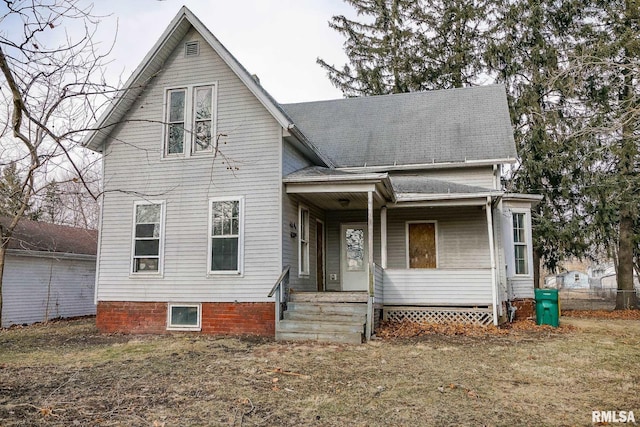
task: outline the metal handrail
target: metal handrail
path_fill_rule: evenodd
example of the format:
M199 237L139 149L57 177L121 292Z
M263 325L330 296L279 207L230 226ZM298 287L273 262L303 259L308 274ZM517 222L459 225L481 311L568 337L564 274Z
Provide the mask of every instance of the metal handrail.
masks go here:
M290 267L286 266L279 277L267 297L272 297L275 293L275 310L276 332L277 332L279 323L283 315L282 313L286 310L286 306L288 297L288 293L285 288L285 291L283 295L282 288L283 284L288 284Z
M290 266L286 266L283 270L281 274L272 288L268 295L268 297L272 297L273 295L276 291L283 281L285 277L289 272L290 268Z

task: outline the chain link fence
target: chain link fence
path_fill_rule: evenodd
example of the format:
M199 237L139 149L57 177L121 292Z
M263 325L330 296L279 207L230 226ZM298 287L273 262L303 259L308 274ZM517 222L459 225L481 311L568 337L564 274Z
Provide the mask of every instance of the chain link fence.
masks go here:
M559 289L559 295L561 310L613 310L616 305L616 301L618 294L624 295L630 293L635 293L637 298L640 299L640 289L625 291L618 290L614 288L589 288L587 289Z

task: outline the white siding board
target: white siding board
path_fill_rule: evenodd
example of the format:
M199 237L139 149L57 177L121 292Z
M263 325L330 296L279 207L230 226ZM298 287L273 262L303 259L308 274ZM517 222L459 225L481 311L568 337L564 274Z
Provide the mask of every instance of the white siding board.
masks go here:
M94 294L95 278L95 260L80 260L25 256L7 255L3 280L3 303L2 326L6 327L15 324L28 324L63 317L71 317L95 314Z
M268 301L267 293L281 272L280 227L280 171L281 129L278 123L197 33L191 30L183 40L200 40L201 48L199 57L184 58L182 42L168 58L164 67L134 104L124 120L137 120L119 126L106 150L105 161L105 191L100 269L98 280L98 300L161 301ZM228 135L220 138L221 155L214 159L210 156L162 159L162 124L143 122L163 120L164 89L170 87L217 82L217 132ZM208 198L213 197L238 197L245 197L244 271L242 276L217 275L207 276L208 216ZM130 267L133 201L145 199L166 201L164 261L164 277L148 278L130 277ZM228 170L229 165L239 170Z
M290 266L290 288L300 291L313 291L317 290L315 265L316 253L316 219L324 220L324 212L313 205L303 200L299 196L287 194L283 187L282 192L282 227L283 233L282 238L283 266ZM298 238L291 237L291 224L295 224L298 233L298 207L300 203L308 207L310 212L310 275L306 278L299 277L298 266ZM308 159L288 142L284 141L283 146L282 173L284 177L290 173L312 165Z
M384 305L457 305L461 306L470 305L490 305L492 301L491 280L491 273L489 269L447 270L432 270L420 269L404 270L386 269L384 273Z

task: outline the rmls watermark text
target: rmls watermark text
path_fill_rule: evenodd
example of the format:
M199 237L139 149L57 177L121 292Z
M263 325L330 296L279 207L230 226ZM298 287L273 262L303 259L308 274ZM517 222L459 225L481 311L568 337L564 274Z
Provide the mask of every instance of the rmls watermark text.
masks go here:
M634 411L592 411L592 423L635 423Z

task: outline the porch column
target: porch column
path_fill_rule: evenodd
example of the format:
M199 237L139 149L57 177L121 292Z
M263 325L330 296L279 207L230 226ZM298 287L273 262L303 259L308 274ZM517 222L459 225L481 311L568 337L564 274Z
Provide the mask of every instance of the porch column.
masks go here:
M380 216L381 224L380 222L381 230L381 267L386 270L387 266L387 207L383 206L381 209Z
M374 266L373 241L374 232L373 227L373 192L368 190L368 207L367 214L368 240L368 263L369 279L367 311L366 334L367 341L371 338L373 327L373 308L374 286L374 273L375 275Z
M496 281L496 264L494 246L493 220L492 217L492 203L491 196L487 196L486 210L488 233L489 246L491 270L491 282L493 314L493 321L494 325L498 326L497 296Z

